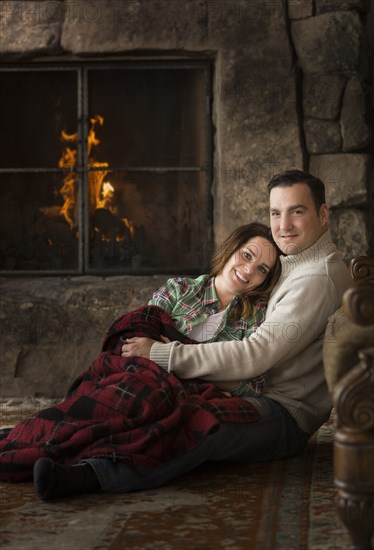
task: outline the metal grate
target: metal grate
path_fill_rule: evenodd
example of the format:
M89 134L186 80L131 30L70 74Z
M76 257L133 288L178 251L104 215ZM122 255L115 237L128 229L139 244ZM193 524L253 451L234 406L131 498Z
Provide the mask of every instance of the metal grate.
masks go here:
M209 62L154 62L93 63L54 65L33 64L1 67L2 90L0 108L2 112L3 151L0 155L0 194L4 221L0 222L3 235L0 239L0 266L2 274L13 275L112 274L191 273L202 272L208 263L207 252L212 232L211 165L211 67ZM75 197L70 222L72 237L55 245L56 233L68 235L67 225L56 208L65 207L57 182L70 175L76 184ZM101 179L105 171L111 174L113 186L110 197L120 197L119 206L101 207L92 207L92 182ZM64 131L65 117L71 122L65 134L76 133L74 147L76 161L73 166L57 166L63 145L58 145L58 122ZM88 142L93 118L100 114L107 120L107 113L96 112L101 107L109 112L109 133L97 128L97 133L104 133L98 146L97 165L90 159ZM31 251L35 240L47 258L22 259L22 232ZM32 90L32 81L41 95L34 108L26 90ZM39 192L48 196L49 204L43 208L36 206ZM34 213L21 214L34 207L39 233L35 235L35 225L28 223ZM53 180L59 204L54 205L49 179ZM125 213L126 209L142 220L140 226ZM24 133L35 134L29 150ZM123 89L127 82L132 83L132 105L129 101L129 88ZM129 247L123 247L121 232L126 233ZM147 117L154 126L148 136ZM69 90L64 90L64 78L69 78ZM122 128L124 121L131 121L132 127ZM99 204L107 204L103 197L101 188ZM53 238L49 236L47 227L53 226ZM94 225L99 217L104 229ZM129 206L123 196L131 196ZM54 133L53 140L44 134ZM127 144L122 151L121 142ZM23 209L17 210L20 201Z

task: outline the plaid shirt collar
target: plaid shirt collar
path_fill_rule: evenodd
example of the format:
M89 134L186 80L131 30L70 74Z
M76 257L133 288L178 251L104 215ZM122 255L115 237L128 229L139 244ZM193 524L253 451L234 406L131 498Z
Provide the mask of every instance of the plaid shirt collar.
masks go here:
M204 292L202 302L206 306L211 306L216 307L218 311L221 306L216 290L214 282L215 282L215 277L209 277L206 284L204 288ZM236 304L239 298L237 296L230 302L229 311Z

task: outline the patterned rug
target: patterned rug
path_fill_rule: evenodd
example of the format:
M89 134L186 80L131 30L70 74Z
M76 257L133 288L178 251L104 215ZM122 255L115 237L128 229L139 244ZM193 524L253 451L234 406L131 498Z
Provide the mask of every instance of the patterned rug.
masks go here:
M32 483L0 484L0 502L1 508L0 545L2 549L43 549L69 550L74 546L83 550L122 549L177 550L186 548L190 550L215 549L293 550L300 549L323 550L349 550L349 538L336 513L332 465L332 438L333 418L314 435L304 456L258 465L227 465L207 464L160 489L122 495L90 495L50 502L42 502L35 496ZM33 399L24 401L10 400L0 404L0 426L11 426L24 417L50 404L44 400Z

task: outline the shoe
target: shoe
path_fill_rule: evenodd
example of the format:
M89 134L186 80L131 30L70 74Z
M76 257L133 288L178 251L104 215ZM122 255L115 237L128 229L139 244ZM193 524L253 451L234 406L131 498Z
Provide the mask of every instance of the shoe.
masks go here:
M74 495L91 493L100 489L100 485L94 471L90 465L86 463L73 465L64 465L54 462L50 459L46 458L41 458L35 463L33 472L34 476L34 487L36 495L43 500L50 500Z

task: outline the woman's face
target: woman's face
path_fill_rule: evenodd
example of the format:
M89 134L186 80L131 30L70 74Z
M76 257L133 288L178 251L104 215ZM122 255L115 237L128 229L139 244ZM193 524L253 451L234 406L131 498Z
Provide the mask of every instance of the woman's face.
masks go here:
M275 247L265 238L258 236L250 239L231 256L225 265L221 273L217 276L225 286L227 291L235 295L242 294L257 287L263 283L272 267L274 266L277 256Z

